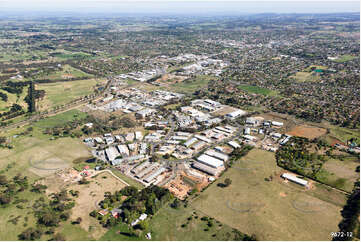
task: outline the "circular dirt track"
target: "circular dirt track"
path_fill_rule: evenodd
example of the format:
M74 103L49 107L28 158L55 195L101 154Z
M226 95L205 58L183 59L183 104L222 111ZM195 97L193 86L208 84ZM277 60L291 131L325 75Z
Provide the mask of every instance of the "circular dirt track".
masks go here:
M38 161L34 161L31 159L30 158L29 163L31 167L39 170L54 171L55 171L66 168L69 166L68 162L56 157L53 157Z
M304 213L316 213L325 210L326 208L325 204L324 204L320 201L311 201L305 197L303 198L296 198L296 199L292 201L292 206L297 210Z

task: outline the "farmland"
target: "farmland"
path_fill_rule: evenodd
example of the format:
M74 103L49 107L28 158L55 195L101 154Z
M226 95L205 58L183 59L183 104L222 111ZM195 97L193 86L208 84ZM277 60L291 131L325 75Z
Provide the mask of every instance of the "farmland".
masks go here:
M34 79L47 80L59 80L64 79L64 80L72 78L85 78L92 77L92 75L85 73L84 72L69 65L65 65L61 67L61 70L49 72L42 73L35 76Z
M348 157L341 160L335 159L331 159L326 162L323 166L321 171L317 175L318 180L337 188L350 192L352 191L354 184L359 176L359 173L356 172L356 168L360 165L357 157Z
M200 219L206 215L201 212L189 207L185 208L183 207L176 209L171 208L167 206L167 207L161 209L152 219L150 225L151 229L153 233L153 240L163 241L164 240L185 240L189 241L206 240L228 240L231 236L232 232L232 228L214 219L211 227L207 226L207 222ZM187 224L186 226L182 227L183 224Z
M208 76L197 76L199 77L188 79L171 85L166 89L169 89L173 91L189 94L191 94L195 91L199 89L205 88L210 80L212 80L212 77Z
M72 121L78 119L86 118L87 114L76 109L72 109L63 113L57 114L58 115L48 117L37 122L36 122L34 126L36 127L45 129L46 128L50 128L58 126L67 122Z
M95 87L99 84L104 84L104 80L91 79L82 80L61 82L38 84L36 85L36 89L41 90L45 90L45 97L37 103L40 110L46 110L53 107L69 103L73 100L90 94L94 92Z
M337 225L341 218L340 211L345 202L345 196L338 192L332 190L328 190L320 185L316 185L315 189L307 191L295 184L285 183L278 178L282 170L276 166L274 154L266 151L256 150L252 150L248 155L244 157L224 174L221 179L230 178L233 184L226 188L221 188L217 186L217 182L213 184L195 200L190 204L195 208L215 218L221 222L239 229L243 232L249 234L255 234L258 240L292 240L296 236L301 240L330 240L330 232L338 230ZM265 177L273 176L272 181L265 181ZM312 219L317 216L317 220ZM323 210L327 211L327 213L321 211Z

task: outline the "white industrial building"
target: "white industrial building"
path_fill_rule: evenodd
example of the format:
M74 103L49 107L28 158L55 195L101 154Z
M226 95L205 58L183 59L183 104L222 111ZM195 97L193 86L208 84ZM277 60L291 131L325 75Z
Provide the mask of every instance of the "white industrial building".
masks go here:
M130 152L129 154L129 150L127 146L123 144L122 145L118 145L117 147L119 151L119 153L123 156L129 156Z
M114 159L120 155L118 151L115 147L110 147L106 149L105 148L105 153L109 161L113 161Z
M197 158L197 159L199 162L214 168L216 168L224 166L223 161L213 157L206 154L202 154L202 155Z
M221 153L211 149L212 150L208 150L204 153L207 155L214 157L223 161L227 161L229 160L229 156L225 154Z
M296 177L296 175L289 173L283 173L282 176L284 178L291 181L303 186L307 187L309 186L309 182L303 179Z
M283 126L283 122L272 121L272 125L274 126L278 126L279 127Z
M233 141L229 141L228 143L232 148L236 149L241 147L237 142Z
M230 113L226 114L226 117L232 119L245 115L246 113L245 111L238 109Z

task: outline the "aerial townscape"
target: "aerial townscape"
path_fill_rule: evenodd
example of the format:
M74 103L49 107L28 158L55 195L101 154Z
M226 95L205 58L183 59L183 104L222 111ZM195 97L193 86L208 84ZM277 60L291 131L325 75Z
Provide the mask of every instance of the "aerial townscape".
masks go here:
M73 14L69 12L22 12L0 11L0 240L111 241L227 241L323 241L360 240L360 10L332 12L297 12L295 8L285 12L260 10L256 13L212 14L211 8L219 5L209 2L210 12L199 14L191 12L177 13L101 13L97 12ZM228 2L233 10L245 11L236 2ZM191 6L196 3L175 1L174 6Z

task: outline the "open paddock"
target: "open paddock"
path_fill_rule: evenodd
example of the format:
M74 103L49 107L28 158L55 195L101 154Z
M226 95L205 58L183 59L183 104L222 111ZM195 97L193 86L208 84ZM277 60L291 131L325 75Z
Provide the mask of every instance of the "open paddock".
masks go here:
M323 128L305 125L300 125L291 129L287 134L294 136L303 137L310 139L318 138L319 137L326 134L327 132L327 130Z
M223 181L226 177L232 180L231 186L224 188L217 186L219 182L215 182L190 203L191 207L201 211L232 227L234 227L247 234L255 234L258 240L331 240L330 232L338 230L338 224L341 220L340 212L346 200L345 195L333 189L329 189L322 185L316 184L309 190L299 185L289 182L285 182L278 177L284 171L276 165L274 153L261 150L253 149L239 162L234 164L219 180Z

